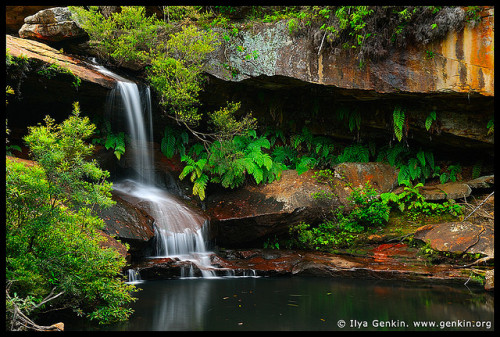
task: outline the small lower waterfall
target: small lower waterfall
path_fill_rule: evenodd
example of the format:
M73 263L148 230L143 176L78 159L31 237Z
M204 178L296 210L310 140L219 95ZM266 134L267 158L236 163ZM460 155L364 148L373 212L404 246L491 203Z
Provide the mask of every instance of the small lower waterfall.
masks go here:
M127 118L130 137L130 145L132 153L133 167L136 172L136 179L128 179L113 184L113 189L137 199L155 220L155 248L154 257L174 257L191 263L181 272L181 277L195 277L195 265L203 277L215 277L222 274L229 276L234 275L234 271L211 266L210 257L213 253L207 251L205 241L208 222L205 218L187 207L174 196L167 191L154 186L154 180L153 152L151 149L153 129L151 107L151 99L149 88L145 88L145 93L141 95L137 84L118 75L99 65L94 65L96 70L117 80L117 87L112 90L107 104L111 114L114 110L122 109ZM129 273L129 282L137 281L132 278ZM146 101L141 100L141 96Z
M137 283L141 283L142 281L139 273L137 270L130 268L132 269L128 269L128 283L136 284Z

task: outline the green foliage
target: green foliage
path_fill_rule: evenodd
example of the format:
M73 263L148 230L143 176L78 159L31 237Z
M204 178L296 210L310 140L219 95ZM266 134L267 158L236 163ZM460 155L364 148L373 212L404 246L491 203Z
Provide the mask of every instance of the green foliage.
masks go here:
M6 138L6 153L7 155L11 155L11 152L12 150L21 151L21 148L17 145L8 145L9 141L7 137ZM6 95L12 95L15 93L11 86L6 85ZM10 131L8 128L8 121L6 118L6 136L8 136L10 132ZM6 104L7 106L8 102L6 99Z
M247 180L247 175L253 178L254 182L258 184L263 183L269 183L280 178L282 170L286 168L284 164L274 161L267 151L270 149L270 142L264 137L257 137L256 132L252 130L243 135L239 135L228 139L219 140L211 143L208 150L199 144L194 145L186 155L182 156L181 160L187 164L181 173L180 179L183 179L189 175L191 180L194 184L193 189L193 194L198 196L202 201L205 197L205 190L209 181L216 183L220 183L224 188L235 188L240 186Z
M351 194L348 198L351 210L345 215L343 207L341 207L331 213L331 218L314 227L306 223L302 222L295 226L291 226L289 230L290 235L294 238L293 244L299 248L321 250L329 251L337 247L347 247L353 245L356 239L356 235L371 228L382 226L388 221L390 208L386 203L379 201L377 193L368 180L364 186L353 189ZM331 171L324 170L316 177L331 184L333 180L333 176Z
M338 119L340 120L344 120L347 122L350 132L354 132L352 131L357 130L359 131L361 126L361 116L360 112L356 109L354 110L350 110L345 107L341 107L335 111Z
M168 158L172 158L177 153L181 156L185 155L187 145L189 141L189 134L185 131L181 131L168 125L164 128L164 135L161 141L161 150L164 155Z
M479 160L473 165L472 170L472 177L473 179L477 178L481 176L482 167L483 163L482 160Z
M403 192L397 195L392 192L386 193L382 193L380 197L383 203L390 205L392 207L397 207L398 210L410 218L415 221L423 216L438 215L447 213L456 216L460 215L463 211L463 207L455 203L451 200L443 203L439 203L427 202L420 192L419 188L423 186L423 184L419 183L413 186L409 181L402 182L405 186Z
M353 204L354 208L349 215L349 221L356 223L356 225L364 228L377 226L381 226L387 222L389 218L389 208L385 203L378 201L378 194L374 188L373 188L368 180L363 187L354 188L348 200Z
M278 240L276 236L275 235L274 239L269 238L264 242L263 247L266 249L280 249L279 241Z
M98 130L94 133L99 134L103 133L102 137L97 137L92 140L92 144L99 144L104 145L107 150L112 149L117 159L120 160L122 155L125 153L125 144L126 136L124 132L114 133L112 132L110 122L105 120L103 130Z
M412 150L400 143L395 144L397 145L384 147L380 150L376 161L386 161L392 166L399 168L398 179L398 184L403 184L404 181L423 182L427 179L437 177L439 177L442 183L444 183L449 180L451 175L455 182L461 169L458 164L449 166L450 172L441 172L440 166L436 165L433 153L431 151L427 151L420 149L417 151Z
M206 31L200 29L195 25L182 25L177 29L154 16L147 17L143 6L122 6L120 13L113 13L107 17L102 14L97 6L89 6L87 10L82 7L69 7L76 19L90 36L90 41L101 53L103 57L108 57L119 65L128 62L135 62L146 66L146 76L151 87L158 93L160 105L167 116L173 117L176 121L185 125L190 131L195 132L191 127L197 127L202 119L202 115L198 110L199 102L198 97L203 85L205 66L204 62L207 55L220 45L218 34L211 30ZM212 126L219 128L218 135L229 132L234 133L234 127L238 130L247 129L254 119L245 116L239 124L234 117L234 113L240 106L236 103L232 103L210 115ZM180 16L193 16L194 12L201 12L201 8L187 8L190 6L164 6L165 19L170 20L170 15L179 10Z
M478 23L482 18L480 15L481 10L482 10L480 6L468 6L466 12L466 21L472 23Z
M369 153L369 148L361 144L354 144L344 148L343 153L338 156L338 162L367 162L369 161L370 151Z
M43 64L37 72L38 74L47 78L50 79L58 75L59 74L67 74L73 77L74 78L73 85L77 90L81 83L81 79L70 70L56 63L52 63L54 64Z
M494 117L492 117L492 119L488 121L487 126L488 131L487 134L489 135L494 133Z
M432 110L426 119L425 123L425 127L428 132L429 131L433 122L436 120L436 112L434 109L433 112Z
M54 120L47 116L45 120L45 126L29 127L29 133L24 139L29 147L31 156L43 167L47 169L47 178L54 186L59 196L67 205L69 201L72 205L79 206L105 203L109 205L110 192L105 190L111 187L110 183L103 183L102 187L86 181L100 181L110 176L108 172L100 170L95 161L87 162L86 158L92 154L93 146L85 142L85 139L91 136L95 129L94 125L90 124L88 117L80 117L79 105L77 101L71 116L59 125L54 125Z
M319 168L329 166L335 161L336 157L333 152L334 148L334 145L330 138L319 136L314 136L308 128L304 127L301 133L293 135L290 139L290 146L297 151L297 161L295 162L297 171L302 173L314 167L318 167ZM302 157L298 155L302 153Z
M347 228L343 228L341 223L337 223L333 221L326 221L314 227L304 222L302 222L289 228L289 233L293 238L292 245L300 249L309 249L325 251L330 251L338 247L349 247L355 240L357 232Z
M105 223L93 213L96 207L108 207L114 203L111 199L111 183L106 182L109 173L100 169L95 162L85 160L92 151L92 146L83 141L91 135L95 128L88 119L79 116L78 104L74 104L73 114L58 126L47 116L45 124L30 128L25 140L37 165L30 166L11 160L7 160L6 186L6 279L13 282L11 288L19 299L37 304L52 291L64 293L50 304L53 308L70 307L86 313L87 317L105 323L126 319L133 311L126 305L133 300L131 293L135 287L125 284L121 270L127 261L113 248L103 248L100 243L105 239L98 231ZM48 308L44 304L39 310Z
M398 106L397 105L394 109L393 113L393 117L394 133L399 142L402 140L403 134L403 128L405 124L405 111Z
M130 61L139 62L145 64L150 58L149 54L152 48L158 43L163 32L168 29L168 25L156 19L154 16L146 17L144 6L122 6L120 12L105 16L101 13L98 6L87 6L87 8L73 6L69 6L73 19L89 34L90 38L89 42L96 50L100 58L105 59L112 59L120 65Z
M249 130L255 129L257 125L257 120L249 115L245 116L239 120L235 119L235 114L240 107L241 103L228 102L227 106L209 114L209 123L213 126L214 132L219 133L218 138L223 139L230 138L234 136L243 134Z
M181 31L174 34L170 34L164 48L159 47L151 53L151 64L147 71L147 76L150 84L160 95L160 105L178 121L190 126L197 126L202 117L197 108L198 103L198 95L202 88L203 70L203 60L208 53L214 50L217 44L216 34L212 32L204 32L199 30L194 26L182 27Z

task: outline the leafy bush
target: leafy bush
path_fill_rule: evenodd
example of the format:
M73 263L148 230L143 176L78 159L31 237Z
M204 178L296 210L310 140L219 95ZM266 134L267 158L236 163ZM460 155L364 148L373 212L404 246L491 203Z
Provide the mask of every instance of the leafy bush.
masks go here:
M104 238L97 230L104 226L104 221L94 214L96 207L109 207L114 203L111 198L111 184L105 180L110 174L100 169L95 162L86 160L94 147L84 141L95 129L88 119L79 116L79 106L75 103L73 113L69 118L57 126L51 118L46 117L44 126L30 127L25 140L37 165L30 166L8 159L6 169L6 280L12 283L10 289L15 293L14 298L26 299L38 306L44 297L52 293L62 293L59 297L50 303L52 309L70 307L91 319L97 320L101 323L107 323L128 318L133 311L126 305L133 300L131 293L135 288L124 283L124 276L120 273L126 262L114 248L104 248L100 246ZM48 305L41 305L37 311L46 309Z
M343 206L331 212L329 219L314 227L303 222L295 226L290 227L289 232L295 239L294 243L297 247L307 249L326 250L330 250L336 247L348 247L354 243L357 234L374 227L383 226L388 221L390 208L386 203L379 200L377 192L367 180L364 186L353 189L352 193L348 198L351 210L346 214ZM315 177L330 184L333 182L331 170L323 170Z
M387 222L389 218L389 208L385 203L380 201L378 194L374 188L371 185L368 180L363 187L354 188L351 194L347 199L353 204L354 208L350 213L348 217L350 222L354 222L359 226L366 228L369 227L380 226Z
M456 216L460 215L463 211L463 207L450 200L442 203L427 202L420 192L419 188L423 186L423 184L419 183L414 186L408 181L402 182L405 186L403 192L397 195L392 192L386 193L382 193L380 197L383 203L392 207L396 207L410 218L416 220L422 216L438 215L447 213Z

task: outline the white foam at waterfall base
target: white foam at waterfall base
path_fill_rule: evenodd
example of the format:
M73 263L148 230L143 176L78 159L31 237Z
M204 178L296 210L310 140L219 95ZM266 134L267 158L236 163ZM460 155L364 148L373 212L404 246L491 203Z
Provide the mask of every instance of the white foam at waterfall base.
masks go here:
M134 269L130 268L132 269L128 269L128 281L127 283L131 284L135 284L142 283L143 282L141 278L140 273Z
M164 190L150 185L128 179L114 184L113 188L118 191L124 194L135 197L134 203L139 205L146 210L155 219L156 235L157 244L155 248L155 257L168 257L190 255L198 253L207 253L204 238L207 225L205 218L188 208L173 195Z

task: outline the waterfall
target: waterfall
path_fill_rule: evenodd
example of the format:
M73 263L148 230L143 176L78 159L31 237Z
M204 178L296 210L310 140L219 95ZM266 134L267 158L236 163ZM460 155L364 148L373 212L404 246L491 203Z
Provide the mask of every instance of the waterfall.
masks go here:
M150 92L148 87L144 90L142 96L137 84L114 73L99 65L93 65L98 71L117 80L117 84L108 97L107 108L110 117L120 110L126 117L131 144L127 146L126 151L132 151L131 159L136 175L135 179L127 179L113 184L113 189L131 197L155 219L155 248L154 257L174 257L188 262L187 267L181 271L181 277L195 277L194 264L204 277L214 277L218 274L234 275L234 271L223 268L216 268L211 265L210 257L213 253L207 251L205 241L208 222L204 217L185 206L177 197L165 190L154 186L153 129Z
M139 272L134 269L130 268L132 269L128 269L128 283L133 284L142 283L141 277L139 273Z
M151 148L153 137L151 101L150 90L147 86L142 96L136 83L116 74L101 66L95 65L96 69L100 72L117 80L117 85L109 94L107 104L107 116L113 116L118 111L122 111L125 115L127 121L130 140L127 150L132 152L132 165L136 173L136 176L139 181L152 185L154 182L154 154ZM145 100L140 98L145 96Z

